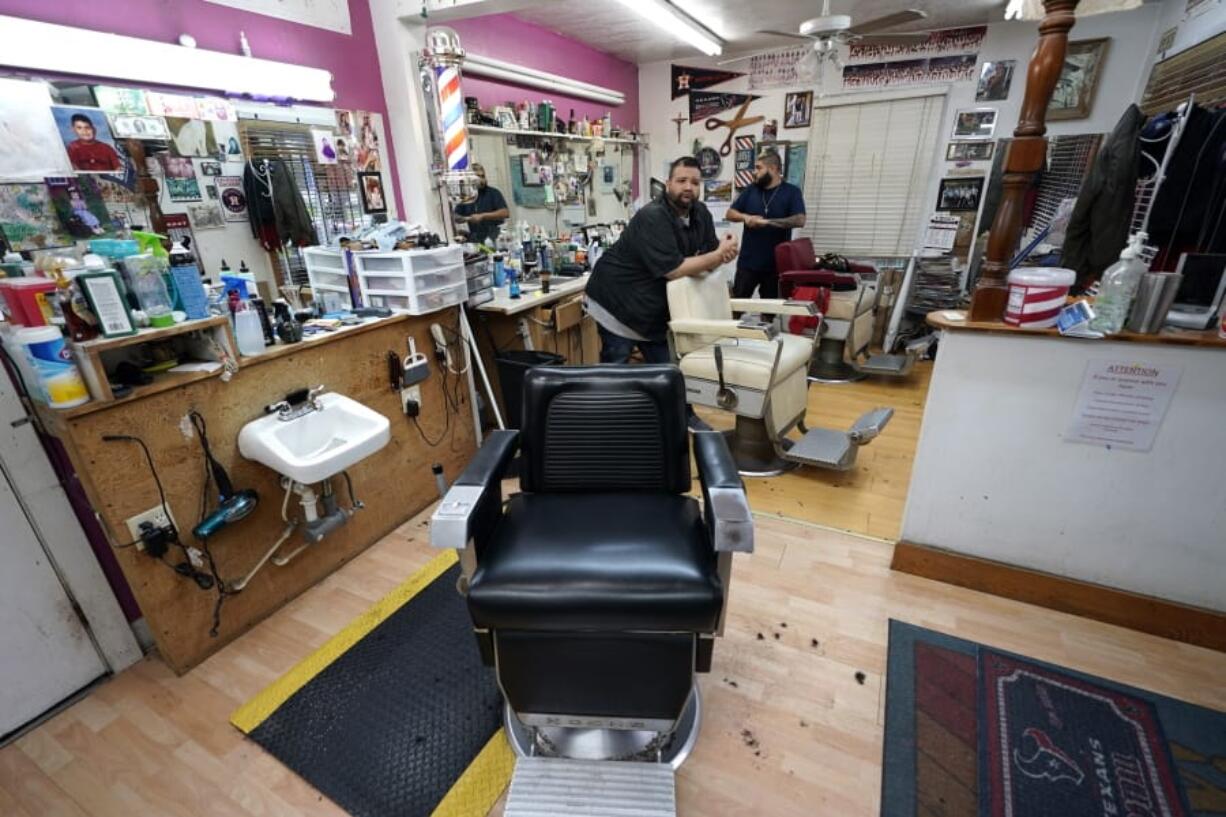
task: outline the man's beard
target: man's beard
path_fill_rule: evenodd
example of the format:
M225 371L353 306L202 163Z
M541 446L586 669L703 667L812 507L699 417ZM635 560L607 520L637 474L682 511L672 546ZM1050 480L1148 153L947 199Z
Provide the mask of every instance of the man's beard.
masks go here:
M679 195L675 195L665 190L665 196L669 203L675 208L679 210L688 209L691 205L691 201L683 201Z
M755 185L762 189L768 189L773 182L773 174L767 173L756 179L755 180Z

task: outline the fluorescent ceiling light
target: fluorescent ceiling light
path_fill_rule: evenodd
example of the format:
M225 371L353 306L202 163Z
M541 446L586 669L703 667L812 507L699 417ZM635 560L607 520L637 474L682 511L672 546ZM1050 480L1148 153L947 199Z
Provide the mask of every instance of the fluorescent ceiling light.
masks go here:
M724 41L714 34L692 17L667 0L618 0L622 5L676 37L693 46L706 55L714 56L722 53Z
M624 104L626 98L622 92L512 63L478 55L468 52L464 58L462 68L465 73L553 91L563 95L582 98L617 106Z
M212 90L263 97L276 97L315 102L332 102L331 72L321 69L183 46L0 15L0 31L4 31L4 45L0 52L0 65L52 73L104 77L109 79L151 83L159 85Z

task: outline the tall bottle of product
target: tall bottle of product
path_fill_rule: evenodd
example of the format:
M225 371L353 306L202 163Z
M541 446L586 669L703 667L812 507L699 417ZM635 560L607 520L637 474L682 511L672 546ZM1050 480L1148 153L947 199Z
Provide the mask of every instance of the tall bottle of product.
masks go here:
M603 118L602 127L602 132L605 137L612 137L612 128L611 111L607 111Z
M567 133L573 135L577 135L578 122L575 117L575 110L570 108L570 114L567 125Z
M1121 252L1120 259L1104 272L1099 293L1094 302L1095 317L1090 324L1091 329L1110 335L1119 333L1124 326L1142 277L1148 270L1148 266L1141 256L1147 234L1142 232L1131 235L1128 246Z

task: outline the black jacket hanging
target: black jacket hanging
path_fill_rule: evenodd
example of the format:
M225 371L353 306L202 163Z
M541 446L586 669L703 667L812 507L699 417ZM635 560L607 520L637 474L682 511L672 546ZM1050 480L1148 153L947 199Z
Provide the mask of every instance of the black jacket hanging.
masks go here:
M267 250L274 251L290 242L297 246L316 245L318 241L316 231L308 211L287 164L281 160L257 160L258 171L250 161L245 166L243 183L248 202L249 221L254 235Z
M1076 286L1082 290L1100 276L1105 269L1117 260L1127 241L1135 199L1135 190L1138 179L1139 147L1138 137L1145 118L1137 105L1129 106L1096 156L1094 163L1082 186L1070 218L1063 250L1063 265L1077 273Z

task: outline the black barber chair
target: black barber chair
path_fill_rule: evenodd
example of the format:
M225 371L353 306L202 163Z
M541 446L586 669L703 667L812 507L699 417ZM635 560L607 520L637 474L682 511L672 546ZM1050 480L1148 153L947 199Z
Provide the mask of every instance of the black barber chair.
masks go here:
M518 756L602 760L638 760L677 768L692 748L700 723L700 702L695 673L710 671L714 638L721 634L733 551L752 551L753 525L742 484L721 433L694 433L694 453L704 501L685 495L692 488L683 376L674 365L535 368L523 380L523 430L494 432L451 488L432 519L431 540L436 547L459 549L463 573L461 581L485 663L494 667L506 701L506 732ZM503 503L500 481L517 448L522 446L520 492Z

